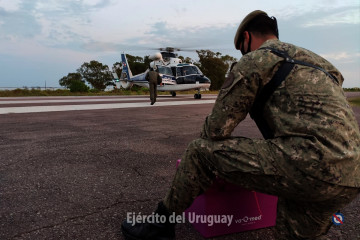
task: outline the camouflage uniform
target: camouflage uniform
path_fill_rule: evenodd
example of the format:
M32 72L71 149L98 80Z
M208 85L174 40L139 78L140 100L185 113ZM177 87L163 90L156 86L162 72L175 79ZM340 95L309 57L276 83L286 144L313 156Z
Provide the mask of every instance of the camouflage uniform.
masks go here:
M342 90L343 77L338 70L323 58L305 49L276 40L268 40L260 48L269 47L287 52L292 58L310 63L321 67L338 79L339 85L323 72L306 66L296 65L287 77L275 91L265 105L263 115L275 138L267 139L252 139L230 136L234 129L247 115L262 88L271 80L283 59L268 50L260 49L244 55L234 68L225 82L219 94L211 114L206 118L200 138L191 142L183 156L182 161L175 176L171 189L165 198L164 203L170 210L179 214L189 207L194 199L211 185L215 176L253 190L279 196L277 224L277 239L314 239L325 234L331 226L331 216L355 198L360 188L360 136L358 124Z
M162 80L158 72L152 70L147 73L145 78L149 83L150 95L150 99L152 103L154 103L156 102L157 94L157 85L161 83L162 81Z

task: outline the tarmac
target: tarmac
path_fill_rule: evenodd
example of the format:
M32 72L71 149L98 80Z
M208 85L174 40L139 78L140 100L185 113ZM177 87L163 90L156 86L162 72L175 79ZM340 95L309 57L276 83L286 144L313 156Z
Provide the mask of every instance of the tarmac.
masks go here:
M129 212L151 214L168 190L175 172L176 160L181 157L189 142L198 137L205 117L210 113L216 97L212 95L203 95L202 100L195 100L189 95L179 95L174 98L167 96L159 96L158 102L150 106L149 96L77 97L46 97L0 98L0 240L15 239L107 239L124 239L119 228ZM329 239L360 240L360 195L354 201L341 211L344 216L344 222L339 226L334 225L328 235ZM256 230L221 236L213 239L247 239L274 239L271 227ZM257 138L262 138L253 121L248 116L235 130L234 135ZM204 239L188 222L176 226L177 239ZM360 107L353 107L354 111L360 126ZM360 93L348 93L348 97L360 96Z

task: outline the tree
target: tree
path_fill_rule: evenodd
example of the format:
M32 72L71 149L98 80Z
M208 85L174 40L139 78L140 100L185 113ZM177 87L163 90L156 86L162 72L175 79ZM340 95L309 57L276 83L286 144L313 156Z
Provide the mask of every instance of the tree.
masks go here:
M233 63L237 61L237 59L231 56L227 55L223 56L221 58L226 65L227 65L228 69L227 73L229 71L232 64Z
M77 81L72 81L70 84L69 89L70 87L70 92L87 92L89 91L89 87L82 81L75 80Z
M144 56L144 64L146 68L144 69L147 69L148 68L150 64L153 60L152 61L149 57L151 56Z
M229 67L222 58L221 53L217 52L218 53L215 53L209 50L200 50L198 51L197 51L199 58L199 62L197 63L196 64L204 74L206 76L210 78L211 82L210 90L219 90L224 82L226 73Z
M186 58L182 56L177 57L182 60L183 63L190 63L194 62L190 57L186 57Z
M128 63L133 75L136 75L145 72L149 66L149 65L152 60L149 59L149 56L145 56L143 59L142 57L129 55L128 54L126 55L128 62Z
M81 81L82 79L82 77L80 73L70 73L66 76L65 76L59 80L59 85L61 86L65 86L63 87L69 88L72 82L77 81Z
M122 64L121 62L117 62L115 63L114 63L112 68L113 72L115 72L119 78L120 78L122 70L121 71L122 67L121 69Z
M89 63L85 62L77 71L81 74L82 78L84 79L94 87L94 88L102 91L107 87L105 86L111 85L113 84L112 80L113 78L110 71L108 66L94 60L93 60Z

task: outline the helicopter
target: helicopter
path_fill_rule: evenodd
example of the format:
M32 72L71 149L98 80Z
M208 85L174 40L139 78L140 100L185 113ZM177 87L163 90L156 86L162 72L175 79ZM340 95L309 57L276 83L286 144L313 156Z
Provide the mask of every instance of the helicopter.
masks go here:
M150 68L156 69L162 78L162 84L158 85L157 91L169 91L174 98L176 95L176 91L194 90L192 89L199 91L194 96L195 99L201 99L200 89L209 89L211 83L210 79L205 76L196 65L189 63L183 63L181 59L173 52L181 50L170 47L166 48L159 48L160 51L149 57L152 61L150 64L148 69L143 73L133 76L128 63L125 52L121 54L121 66L117 66L122 69L120 79L117 75L114 68L112 73L114 77L116 86L119 90L121 88L127 89L131 88L134 84L143 87L149 88L149 84L145 77Z

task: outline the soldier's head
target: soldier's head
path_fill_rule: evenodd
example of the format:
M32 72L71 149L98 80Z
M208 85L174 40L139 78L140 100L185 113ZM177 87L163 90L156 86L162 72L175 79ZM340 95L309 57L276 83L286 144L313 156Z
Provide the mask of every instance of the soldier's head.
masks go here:
M256 49L265 41L269 39L278 38L279 36L277 22L275 17L270 17L264 12L260 10L255 10L247 15L240 24L235 35L234 42L236 49L241 51L243 55Z

